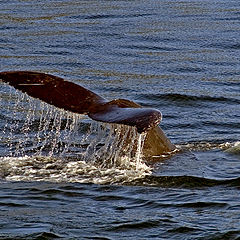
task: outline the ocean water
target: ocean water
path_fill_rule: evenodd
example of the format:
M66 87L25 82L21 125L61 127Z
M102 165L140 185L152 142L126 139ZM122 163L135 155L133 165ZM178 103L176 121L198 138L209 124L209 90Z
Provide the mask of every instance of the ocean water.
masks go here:
M84 116L68 113L33 99L0 82L0 239L182 239L230 239L240 239L240 54L239 32L240 28L240 9L238 0L192 1L151 0L147 1L71 1L2 0L0 11L0 71L19 70L30 70L53 74L85 87L108 99L125 98L147 107L159 108L163 115L161 126L165 133L177 147L179 151L167 156L162 156L148 163L141 156L141 147L145 138L129 127L101 124L93 121Z

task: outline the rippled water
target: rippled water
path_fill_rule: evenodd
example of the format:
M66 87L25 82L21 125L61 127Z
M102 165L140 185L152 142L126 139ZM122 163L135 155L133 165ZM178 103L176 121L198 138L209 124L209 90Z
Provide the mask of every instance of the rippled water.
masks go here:
M127 98L145 106L155 107L164 114L161 126L172 142L182 150L177 153L160 161L146 163L131 151L138 145L139 137L132 129L123 129L135 139L133 144L122 145L115 127L94 123L88 119L57 110L18 93L7 85L0 83L0 174L1 178L0 195L0 239L213 239L240 239L240 209L239 198L240 176L240 83L239 45L240 14L239 1L212 1L152 1L57 1L11 0L1 2L0 17L0 71L15 70L32 70L54 74L86 87L108 99ZM130 154L123 157L123 150Z

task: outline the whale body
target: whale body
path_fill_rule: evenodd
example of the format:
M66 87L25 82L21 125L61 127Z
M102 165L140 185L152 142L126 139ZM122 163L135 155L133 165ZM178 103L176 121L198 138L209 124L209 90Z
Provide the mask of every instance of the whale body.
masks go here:
M0 79L8 84L32 97L39 99L49 104L65 110L80 114L88 115L93 120L102 122L120 124L131 126L136 128L139 133L145 132L146 136L143 147L143 153L146 158L157 156L168 153L174 150L175 146L170 141L159 126L162 118L161 112L156 109L143 107L135 102L125 99L116 99L109 101L105 99L93 92L77 84L67 81L62 78L50 74L28 71L9 71L5 72L0 72Z

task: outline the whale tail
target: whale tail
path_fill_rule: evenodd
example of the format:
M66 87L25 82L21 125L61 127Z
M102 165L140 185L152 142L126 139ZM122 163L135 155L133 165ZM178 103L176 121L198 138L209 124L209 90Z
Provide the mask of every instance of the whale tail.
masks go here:
M111 101L108 101L93 92L74 83L67 81L62 78L48 74L28 71L11 71L7 72L0 72L0 79L8 84L32 97L37 98L47 103L63 109L69 111L80 114L85 114L94 120L103 122L121 124L132 126L136 127L139 133L147 131L157 126L161 120L161 114L158 110L150 108L144 108L137 104L131 101L123 99L119 99Z

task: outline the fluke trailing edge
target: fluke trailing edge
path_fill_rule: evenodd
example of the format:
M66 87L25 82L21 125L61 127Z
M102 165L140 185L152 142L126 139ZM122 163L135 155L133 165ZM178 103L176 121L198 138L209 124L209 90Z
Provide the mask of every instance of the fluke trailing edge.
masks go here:
M8 72L0 72L0 79L17 89L35 98L37 98L47 103L63 109L69 111L80 114L86 114L94 120L109 123L123 124L136 127L139 133L147 132L147 135L144 148L146 148L145 155L159 155L163 153L168 152L174 149L174 147L166 137L162 131L158 126L161 120L161 112L155 109L141 107L140 105L128 100L120 99L109 101L86 89L74 83L65 80L59 77L48 74L28 71L10 71Z

